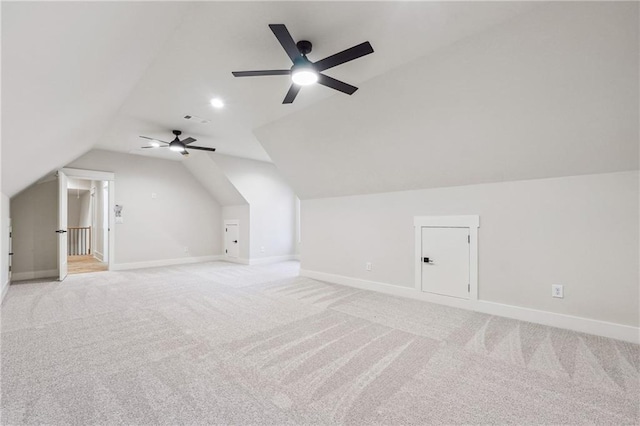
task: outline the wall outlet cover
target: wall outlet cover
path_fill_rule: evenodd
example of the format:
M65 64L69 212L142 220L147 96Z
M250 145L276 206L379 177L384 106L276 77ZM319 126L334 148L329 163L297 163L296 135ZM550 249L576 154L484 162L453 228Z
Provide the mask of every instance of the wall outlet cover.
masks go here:
M563 298L563 285L552 285L552 297L557 298Z

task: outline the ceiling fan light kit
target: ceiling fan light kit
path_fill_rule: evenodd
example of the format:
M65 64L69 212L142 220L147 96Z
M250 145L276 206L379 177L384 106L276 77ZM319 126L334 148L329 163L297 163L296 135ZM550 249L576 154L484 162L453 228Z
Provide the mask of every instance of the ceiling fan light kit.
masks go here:
M163 141L145 136L140 136L141 138L150 140L150 146L141 147L146 149L151 148L168 148L172 151L179 152L184 156L188 156L189 154L187 148L196 150L200 150L213 152L217 149L213 148L196 146L189 145L197 140L191 137L186 138L181 141L178 137L183 133L179 130L173 130L172 132L176 137L170 142ZM161 146L160 143L165 144L165 146Z
M341 92L352 95L358 88L323 74L320 72L374 52L371 44L367 41L335 54L316 62L312 62L306 57L312 50L312 43L304 39L295 43L289 32L284 24L269 24L270 28L293 63L291 69L283 70L235 71L231 73L236 77L268 76L287 75L291 76L292 84L284 99L282 104L288 104L293 102L302 86L317 83Z

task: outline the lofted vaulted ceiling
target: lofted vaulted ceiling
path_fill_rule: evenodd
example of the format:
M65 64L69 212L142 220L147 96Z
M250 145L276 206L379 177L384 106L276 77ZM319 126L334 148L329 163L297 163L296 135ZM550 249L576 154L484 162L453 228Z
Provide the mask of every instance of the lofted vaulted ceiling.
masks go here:
M188 160L167 150L142 149L144 135L170 141L173 128L222 154L274 162L303 198L351 194L637 168L637 101L638 3L433 2L2 2L2 193L12 196L49 172L95 148L180 161L214 193L220 189L209 181L222 177L209 159L218 155L195 151ZM295 40L308 39L315 45L309 59L314 61L364 41L370 41L376 53L329 70L326 74L362 88L350 97L321 86L305 87L292 105L280 104L290 84L286 77L234 78L230 71L288 68L291 62L267 26L272 23L285 23ZM241 203L243 199L223 182L226 203ZM208 103L213 96L222 98L227 106L217 111ZM183 119L187 113L210 121L204 124Z
M234 79L231 70L289 68L290 61L267 27L271 23L286 23L295 40L310 39L315 45L310 57L314 61L367 40L371 42L376 53L326 72L356 86L448 45L534 8L529 3L423 2L34 2L2 2L2 191L10 197L55 168L61 167L93 148L148 155L183 161L181 156L162 150L144 150L139 134L168 140L174 127L197 139L200 145L216 147L219 153L266 161L272 160L253 134L254 129L332 97L353 106L353 99L322 86L304 88L293 105L280 104L289 84L286 77ZM214 111L208 101L215 96L223 98L227 107ZM206 125L183 120L186 113L210 120Z

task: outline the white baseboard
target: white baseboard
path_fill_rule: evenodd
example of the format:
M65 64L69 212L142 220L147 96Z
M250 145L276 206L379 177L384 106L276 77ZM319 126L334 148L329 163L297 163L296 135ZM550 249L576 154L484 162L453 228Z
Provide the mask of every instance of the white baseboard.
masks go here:
M10 282L8 281L4 283L4 284L2 287L0 299L0 305L1 305L8 291L10 284Z
M226 256L222 256L220 260L227 262L234 263L238 264L249 265L250 263L249 259L243 258L230 257Z
M259 258L250 259L249 264L252 265L259 265L275 263L285 261L292 260L296 260L296 255L284 255L280 256L275 256Z
M166 259L149 261L126 263L114 264L110 267L112 271L117 271L137 269L166 266L170 266L184 264L198 263L214 261L223 260L225 256L219 255L212 255L210 256L190 257L170 259Z
M31 271L25 272L12 272L12 281L20 281L33 279L46 278L58 278L58 272L57 268L52 270Z
M103 253L99 252L100 251L95 251L94 253L94 257L98 260L102 262L103 260L104 262L104 257Z
M379 282L365 280L321 272L301 269L300 275L306 277L341 285L379 292L391 295L410 298L484 313L499 316L590 334L636 343L640 343L640 328L631 326L568 315L481 300L467 300L427 293L419 291L414 287L402 287Z

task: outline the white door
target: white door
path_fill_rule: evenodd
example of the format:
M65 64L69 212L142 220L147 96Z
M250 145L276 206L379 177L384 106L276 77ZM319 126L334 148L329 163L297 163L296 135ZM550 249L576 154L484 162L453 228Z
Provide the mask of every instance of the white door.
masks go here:
M8 254L9 252L8 259L8 281L11 282L12 272L12 258L13 254L12 243L12 229L11 218L9 218L9 241Z
M56 231L58 234L58 263L59 281L66 279L68 267L67 258L67 211L68 207L67 190L67 176L62 171L58 171L58 181L59 185L58 190L58 228Z
M239 234L239 228L238 224L225 224L225 252L226 256L235 258L239 258L239 244L238 240Z
M469 228L426 227L422 227L422 291L460 298L468 299L470 288L470 270L469 263L470 259Z

